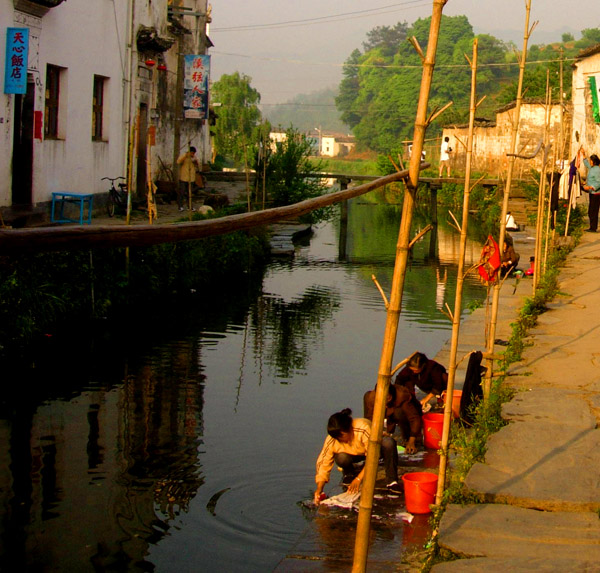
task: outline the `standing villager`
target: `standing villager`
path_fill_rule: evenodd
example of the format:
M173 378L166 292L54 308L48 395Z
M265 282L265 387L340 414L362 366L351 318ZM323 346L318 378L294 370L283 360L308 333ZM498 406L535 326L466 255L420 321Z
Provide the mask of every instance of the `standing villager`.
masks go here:
M402 433L406 453L413 454L417 452L416 440L422 436L422 428L421 409L418 403L416 404L408 388L391 384L389 387L385 412L386 428L384 432L384 436L388 435L392 436L398 424ZM365 393L363 398L364 410L364 417L372 422L376 394L376 390L370 390Z
M422 408L434 397L439 396L446 390L448 377L445 367L434 360L429 360L425 354L418 352L413 355L408 364L398 373L394 382L395 386L404 386L416 397L415 386L427 395L419 401Z
M591 232L596 232L598 225L598 216L600 208L600 159L596 154L592 154L588 159L583 151L584 158L583 161L588 171L586 183L582 188L589 193L589 204L588 213L590 225L586 231Z
M358 470L357 465L364 461L366 457L371 429L371 422L364 418L352 419L352 409L347 408L330 416L327 427L328 434L317 460L315 481L317 486L314 495L314 501L318 506L325 485L329 480L334 463L338 465L343 470L343 484L348 486L347 492L358 493L365 471L364 465ZM388 436L383 436L381 443L381 453L383 457L388 490L393 493L401 493L397 478L398 456L396 441Z
M196 147L190 147L188 152L184 153L178 158L177 163L180 167L179 172L179 183L177 196L179 211L183 211L184 200L190 197L192 187L195 183L196 173L199 167L197 158L195 157L196 151Z
M441 144L440 153L439 173L439 177L441 178L445 167L447 172L447 176L450 177L450 155L452 152L452 148L450 147L449 138L450 137L446 136Z

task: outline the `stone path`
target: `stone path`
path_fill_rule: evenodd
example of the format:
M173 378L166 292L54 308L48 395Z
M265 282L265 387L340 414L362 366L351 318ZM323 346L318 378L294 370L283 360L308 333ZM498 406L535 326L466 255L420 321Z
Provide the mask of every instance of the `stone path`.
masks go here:
M506 381L516 390L515 398L503 406L502 415L510 423L489 439L485 462L474 465L465 481L467 487L483 496L487 503L467 506L450 505L441 520L439 535L440 546L462 558L432 567L434 573L450 571L600 571L600 432L597 428L600 412L600 234L586 234L560 273L560 293L529 334L523 360L510 367Z

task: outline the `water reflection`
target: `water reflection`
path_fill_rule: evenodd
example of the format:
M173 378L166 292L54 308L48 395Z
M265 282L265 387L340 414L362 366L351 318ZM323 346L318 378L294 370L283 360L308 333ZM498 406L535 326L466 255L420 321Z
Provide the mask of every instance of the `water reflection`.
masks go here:
M194 571L225 566L229 571L272 570L305 533L307 524L295 504L310 496L315 458L322 443L325 419L346 405L361 413L363 392L375 383L385 319L385 307L370 275L375 274L384 289L389 292L400 213L396 205L379 205L350 201L345 239L340 241L340 225L319 226L309 244L299 247L294 261L272 263L261 283L206 299L197 299L184 308L161 309L160 317L145 324L124 325L116 331L76 332L68 339L51 340L32 368L4 369L6 390L0 399L0 432L1 570L163 570ZM435 257L427 236L415 245L406 282L396 356L405 356L417 348L434 356L447 337L452 324L438 311L441 301L453 303L459 238L443 224L438 228ZM420 540L421 533L384 521L376 527L376 546L396 554L411 534ZM321 524L316 547L335 558L334 545L347 534L334 519ZM483 296L476 280L465 283L465 301ZM471 260L479 249L476 241L471 241ZM445 280L441 294L439 274Z
M335 311L341 306L341 296L338 290L314 285L307 289L292 301L286 302L283 298L270 295L261 296L251 311L251 321L254 332L261 335L255 338L254 350L257 356L262 358L273 370L273 375L278 378L287 379L295 372L306 370L310 357L310 349L321 342L323 337L322 330L324 323L330 321ZM265 348L265 338L270 340Z
M9 436L1 445L2 493L2 570L84 570L88 567L98 570L148 570L143 564L150 543L155 543L166 534L171 520L179 513L188 511L189 503L202 484L198 454L202 441L203 376L198 372L197 344L179 344L171 348L158 349L130 372L118 388L85 390L67 400L47 398L35 404L21 394L12 414L2 420L2 434ZM58 373L49 367L47 383L51 385ZM84 386L95 386L81 377Z

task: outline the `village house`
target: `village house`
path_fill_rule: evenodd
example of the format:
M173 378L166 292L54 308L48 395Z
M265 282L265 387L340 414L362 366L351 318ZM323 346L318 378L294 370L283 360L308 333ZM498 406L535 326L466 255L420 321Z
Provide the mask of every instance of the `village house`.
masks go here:
M350 135L330 134L326 134L318 130L319 134L315 135L311 133L306 133L306 139L310 142L313 149L314 155L329 157L337 157L346 155L356 146L354 137ZM275 149L276 144L286 140L286 132L280 130L274 131L269 134L272 149Z
M207 34L211 14L206 0L168 0L115 0L111 2L90 2L85 0L0 0L0 26L6 39L0 42L0 57L4 65L4 82L0 100L0 134L5 152L0 155L0 205L6 220L11 211L47 211L53 192L65 191L96 195L105 194L109 187L103 177L126 177L137 194L144 194L150 181L164 177L177 177L174 166L177 156L190 145L195 146L202 161L207 163L210 156L209 130L207 125L209 60L206 53L211 44ZM203 57L192 61L196 68L190 72L190 56Z
M320 155L328 157L339 157L347 155L349 152L353 150L356 144L354 136L339 134L329 134L323 133L320 138Z
M581 52L573 65L572 91L573 95L573 124L571 144L571 155L575 155L579 148L583 146L589 155L593 153L600 155L600 43Z
M495 121L478 118L474 121L472 169L487 174L491 177L496 177L507 171L509 159L507 155L511 142L513 121L516 103L512 102L497 111ZM520 178L531 169L541 170L543 155L540 145L543 141L547 112L545 102L537 100L522 101L521 108L516 153L529 158L517 158L515 164L516 172ZM464 172L466 160L466 144L468 132L468 124L447 126L443 129L442 138L448 136L453 150L451 161L453 171ZM555 150L559 143L561 130L561 104L553 103L548 111L550 142ZM563 106L564 133L568 135L571 123L571 105Z

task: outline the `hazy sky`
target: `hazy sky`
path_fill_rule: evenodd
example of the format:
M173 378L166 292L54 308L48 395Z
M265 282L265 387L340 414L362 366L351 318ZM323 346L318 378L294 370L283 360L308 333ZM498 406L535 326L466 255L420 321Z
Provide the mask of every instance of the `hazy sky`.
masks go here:
M432 0L320 0L209 0L212 4L212 22L209 35L215 47L211 49L212 80L237 71L252 77L252 86L260 92L264 105L287 101L299 93L307 93L340 84L342 64L356 47L361 50L368 31L378 26L391 26L405 21L410 24L419 18L431 16L433 4ZM570 32L579 40L582 28L600 28L600 2L596 0L532 0L531 23L539 21L530 39L530 45L560 41L563 33ZM489 33L503 40L511 40L522 47L525 18L525 0L449 0L444 8L444 14L449 16L466 15L477 33Z

